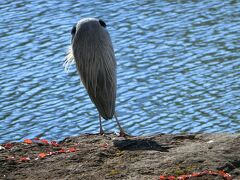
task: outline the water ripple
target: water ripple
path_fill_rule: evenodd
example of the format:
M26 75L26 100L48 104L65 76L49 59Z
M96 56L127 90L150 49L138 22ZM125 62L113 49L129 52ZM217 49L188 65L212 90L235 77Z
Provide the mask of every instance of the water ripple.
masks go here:
M160 133L201 132L240 132L240 62L239 55L240 3L236 1L179 1L113 1L83 1L79 2L71 1L62 2L41 0L28 2L8 0L0 3L1 22L0 27L0 52L1 56L0 97L0 142L19 140L39 136L49 139L61 139L67 136L73 136L90 132L94 133L98 132L98 114L80 82L75 67L71 68L69 73L65 73L62 66L67 48L70 44L70 32L72 25L82 17L99 17L105 20L113 40L118 66L118 87L117 110L121 123L129 134L138 135L144 135ZM106 131L118 131L115 120L102 121Z

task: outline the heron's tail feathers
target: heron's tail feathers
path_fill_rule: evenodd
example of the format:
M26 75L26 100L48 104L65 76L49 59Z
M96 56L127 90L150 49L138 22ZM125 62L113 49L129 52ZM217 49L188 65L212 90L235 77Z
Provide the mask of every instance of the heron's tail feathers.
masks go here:
M70 66L75 63L75 60L74 59L72 47L70 46L67 51L67 53L64 64L63 63L65 71L68 72Z

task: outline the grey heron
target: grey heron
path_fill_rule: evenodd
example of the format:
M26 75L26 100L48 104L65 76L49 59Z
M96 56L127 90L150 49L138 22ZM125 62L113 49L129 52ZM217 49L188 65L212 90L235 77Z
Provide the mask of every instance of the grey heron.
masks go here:
M75 61L76 66L82 82L91 100L95 105L99 113L99 118L100 134L104 134L101 118L102 117L107 120L114 117L120 130L120 136L124 136L126 135L118 120L115 110L116 92L116 63L114 51L111 39L109 34L106 28L106 23L102 20L94 18L84 18L79 21L76 25L74 25L71 32L72 36L71 46L68 53L65 64L67 66Z

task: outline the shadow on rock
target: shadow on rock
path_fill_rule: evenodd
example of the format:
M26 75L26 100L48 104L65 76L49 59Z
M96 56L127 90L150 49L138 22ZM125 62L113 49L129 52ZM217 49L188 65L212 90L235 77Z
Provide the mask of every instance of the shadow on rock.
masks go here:
M153 150L157 151L168 152L169 147L158 144L156 141L144 139L128 139L124 140L114 140L113 142L115 147L116 147L120 150L128 150L132 151L139 150Z

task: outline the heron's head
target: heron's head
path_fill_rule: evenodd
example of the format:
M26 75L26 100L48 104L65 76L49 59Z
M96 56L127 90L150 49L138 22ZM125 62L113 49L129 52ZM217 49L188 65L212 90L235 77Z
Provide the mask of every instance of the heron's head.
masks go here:
M85 18L83 19L82 19L72 27L71 34L72 36L71 41L71 45L68 51L65 63L65 70L66 68L67 70L70 65L71 64L79 58L82 58L82 55L86 55L86 53L92 53L98 49L105 44L106 48L107 46L112 47L110 37L107 30L106 29L106 24L103 20L94 18Z
M74 38L78 36L83 36L87 38L87 37L92 35L97 32L96 31L100 30L104 30L105 31L106 24L103 20L99 19L100 20L93 18L85 18L81 20L78 23L73 26L71 31L72 39L72 44L74 39ZM82 34L77 34L78 32Z

